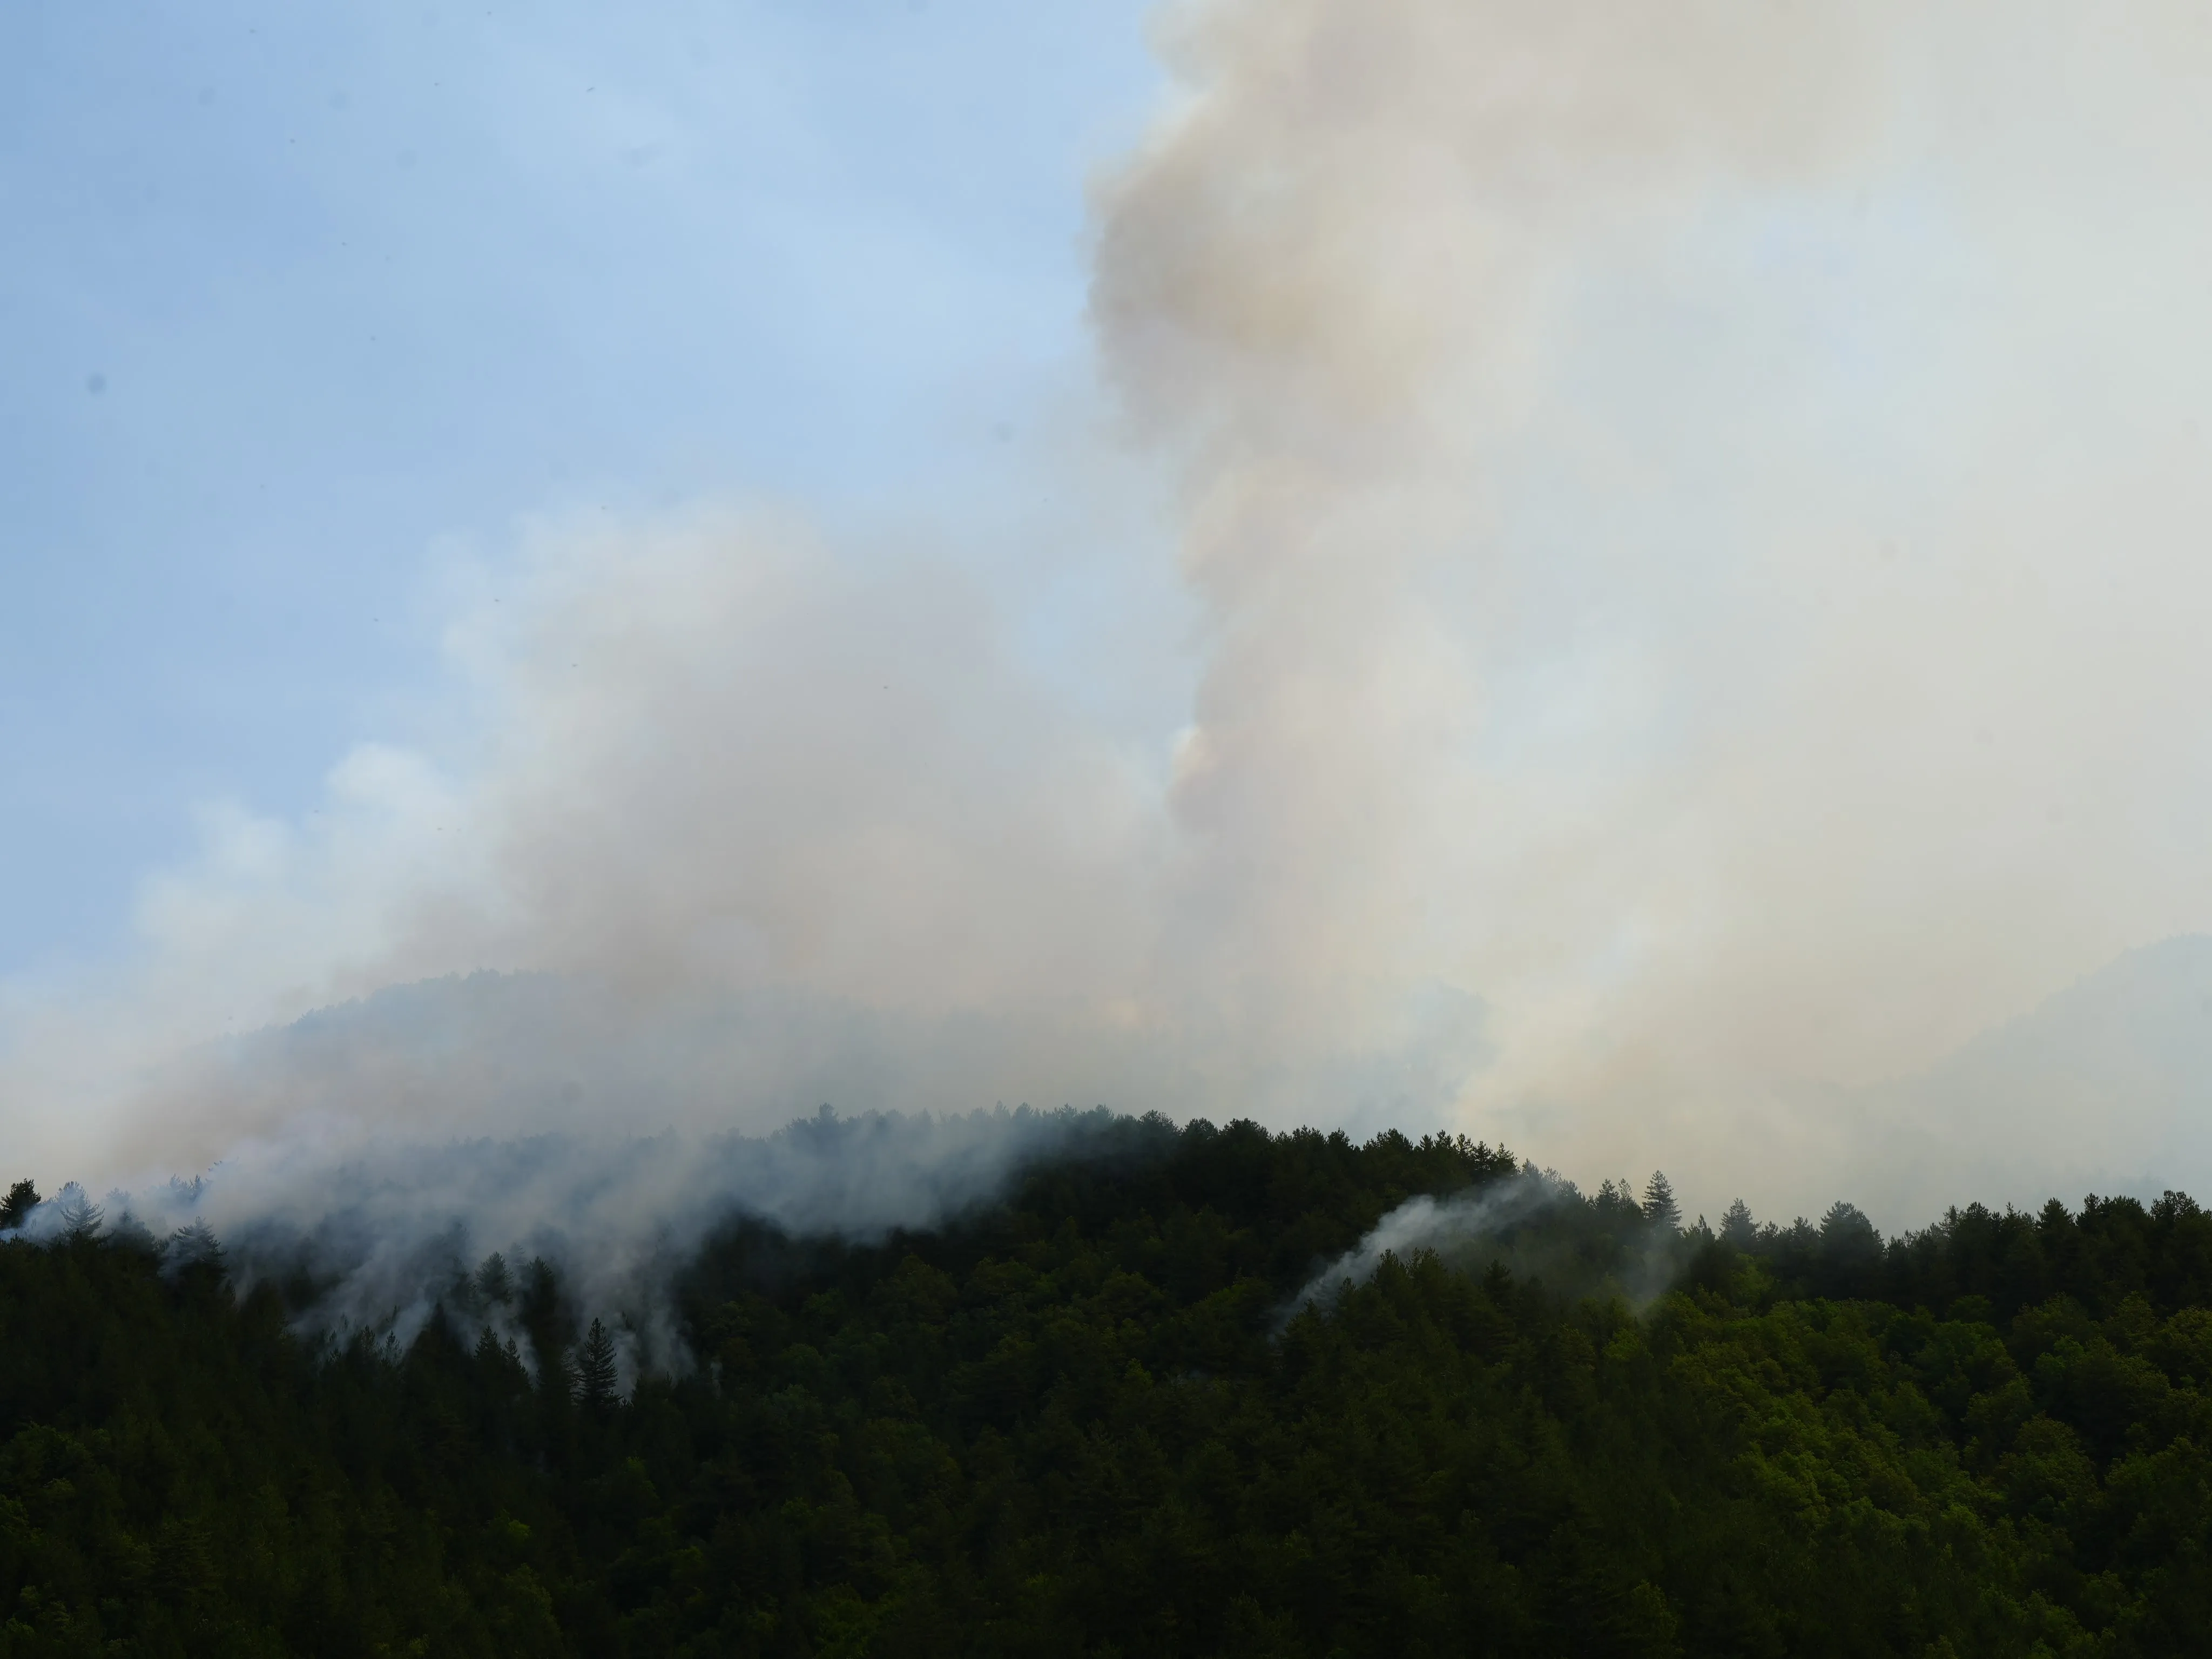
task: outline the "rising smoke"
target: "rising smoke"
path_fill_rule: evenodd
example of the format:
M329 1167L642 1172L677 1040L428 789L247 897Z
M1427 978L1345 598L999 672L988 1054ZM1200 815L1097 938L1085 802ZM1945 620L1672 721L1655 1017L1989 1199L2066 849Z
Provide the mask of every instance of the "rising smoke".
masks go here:
M1170 8L1158 33L1176 94L1146 143L1097 183L1093 310L1102 396L1175 507L1168 536L1126 552L1130 592L1174 560L1192 649L1180 720L1156 729L1068 686L1018 580L988 562L856 554L778 514L708 507L616 527L543 525L450 616L457 708L442 748L361 747L336 768L319 827L217 816L202 861L149 885L140 954L99 981L9 988L6 1087L18 1153L121 1181L272 1146L527 1134L763 1129L814 1107L963 1112L1004 1100L1468 1130L1565 1166L1668 1164L1693 1205L1818 1209L1844 1148L1871 1210L1886 1199L1867 1096L2131 948L2212 926L2212 752L2203 741L2212 494L2199 388L2212 381L2212 218L2195 207L2212 155L2200 99L2212 38L2195 9L2146 0L2112 7L1222 0ZM2010 1125L2013 1181L2064 1188L2081 1168L2064 1119ZM1086 625L1105 639L1138 611L1109 581Z
M1501 1268L1522 1288L1551 1297L1618 1298L1642 1309L1675 1286L1709 1235L1702 1230L1685 1233L1669 1218L1638 1206L1626 1182L1605 1182L1595 1199L1583 1195L1571 1181L1529 1164L1516 1175L1443 1196L1416 1195L1386 1212L1353 1247L1317 1268L1277 1312L1277 1334L1308 1309L1327 1312L1346 1289L1367 1283L1391 1261L1404 1267L1431 1255L1452 1271L1474 1277Z

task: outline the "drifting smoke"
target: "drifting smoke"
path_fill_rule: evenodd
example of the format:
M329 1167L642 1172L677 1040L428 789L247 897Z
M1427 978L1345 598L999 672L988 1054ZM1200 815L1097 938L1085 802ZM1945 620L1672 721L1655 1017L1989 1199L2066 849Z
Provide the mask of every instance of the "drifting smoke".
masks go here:
M174 1264L219 1249L241 1286L274 1279L299 1299L300 1324L312 1333L383 1334L405 1348L439 1311L469 1340L488 1328L498 1340L525 1337L520 1294L526 1265L543 1261L556 1271L564 1301L620 1333L626 1370L687 1369L691 1358L672 1292L680 1272L718 1230L741 1220L763 1224L789 1236L834 1234L861 1242L943 1224L994 1197L1024 1168L1047 1158L1079 1156L1113 1127L1110 1115L998 1110L939 1119L883 1115L841 1120L826 1109L774 1134L628 1139L561 1135L430 1144L392 1139L343 1154L295 1130L276 1143L243 1146L206 1176L110 1194L98 1205L75 1182L21 1218L21 1237L41 1243L88 1231L150 1248L166 1240Z
M1502 1243L1507 1229L1560 1201L1570 1189L1556 1177L1529 1170L1508 1181L1441 1199L1423 1195L1409 1200L1386 1214L1358 1244L1314 1273L1287 1305L1282 1323L1306 1307L1328 1305L1328 1298L1345 1284L1361 1284L1372 1278L1387 1256L1404 1261L1424 1250L1455 1257Z
M1671 1288L1703 1235L1686 1235L1652 1220L1635 1204L1626 1183L1606 1182L1596 1200L1586 1199L1571 1182L1528 1164L1515 1176L1445 1197L1416 1196L1386 1213L1357 1245L1314 1273L1277 1316L1278 1334L1308 1307L1326 1310L1345 1287L1370 1281L1388 1259L1407 1264L1425 1253L1456 1271L1474 1274L1501 1267L1520 1281L1568 1296L1620 1296L1641 1307Z
M812 1108L964 1110L1000 1099L1467 1129L1565 1164L1670 1164L1693 1205L1819 1209L1844 1151L1870 1209L1904 1188L1875 1091L2131 948L2212 926L2212 653L2203 649L2212 506L2200 389L2212 380L2212 131L2200 100L2212 42L2199 10L2145 0L2111 7L1223 0L1170 9L1159 33L1178 95L1145 145L1098 185L1093 310L1101 374L1128 447L1164 478L1196 653L1176 722L1103 713L1162 701L1080 696L1051 659L1101 659L1166 552L1132 548L1075 645L1053 643L1006 571L832 548L784 518L710 509L613 529L545 526L454 615L448 638L468 707L435 755L364 746L336 769L322 827L216 819L204 862L150 886L143 956L108 984L10 990L7 1087L23 1154L112 1170L193 1167L304 1121L341 1139L760 1127ZM2067 1109L2025 1098L2004 1127L2019 1197L2083 1170ZM2148 1174L2168 1146L2119 1103L2110 1167ZM393 1005L374 992L485 969L526 978L424 985ZM368 997L304 1031L227 1038Z

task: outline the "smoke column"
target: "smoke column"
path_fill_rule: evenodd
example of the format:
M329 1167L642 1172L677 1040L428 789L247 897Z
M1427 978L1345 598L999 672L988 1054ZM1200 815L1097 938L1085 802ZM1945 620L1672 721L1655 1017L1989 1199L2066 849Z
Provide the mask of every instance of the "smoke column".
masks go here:
M1112 548L1079 641L1047 647L1012 563L832 545L794 512L714 505L619 526L543 523L448 610L456 698L441 744L361 747L336 766L319 827L217 815L202 860L149 884L138 954L101 976L8 987L5 1090L21 1152L106 1172L199 1166L240 1139L771 1126L816 1106L963 1111L1005 1101L1468 1130L1560 1167L1679 1170L1690 1206L1820 1207L1844 1169L1872 1212L1907 1189L1881 1092L2129 951L2212 927L2212 489L2201 388L2212 382L2212 127L2202 112L2212 36L2197 9L2136 0L2109 7L1219 0L1164 10L1158 36L1175 92L1142 148L1102 171L1095 192L1096 455L1067 455L1072 546L1085 493L1139 475L1168 503L1165 530ZM2018 1197L2119 1172L2212 1182L2212 1157L2179 1169L2114 1100L2096 1147L2029 1102L2001 1124ZM1970 1149L1919 1146L1913 1170L1977 1178ZM1170 564L1185 610L1163 623L1139 601ZM1133 617L1160 636L1117 654Z

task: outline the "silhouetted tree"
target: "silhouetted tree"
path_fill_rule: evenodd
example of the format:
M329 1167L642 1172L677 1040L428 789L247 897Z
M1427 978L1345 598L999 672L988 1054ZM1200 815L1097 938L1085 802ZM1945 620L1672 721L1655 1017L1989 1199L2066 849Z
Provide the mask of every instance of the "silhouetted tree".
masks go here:
M575 1318L554 1267L541 1257L533 1259L525 1273L518 1303L520 1322L531 1343L542 1389L550 1395L565 1400L574 1391L568 1351L575 1335Z
M501 1254L495 1252L485 1260L477 1273L475 1282L477 1291L487 1303L497 1305L505 1305L514 1299L514 1287L509 1272Z
M1749 1250L1756 1244L1759 1235L1753 1217L1745 1202L1740 1197L1734 1200L1724 1214L1720 1231L1721 1238L1739 1250Z
M42 1200L33 1182L28 1178L16 1181L9 1188L4 1200L0 1201L0 1231L20 1228L30 1213Z
M1880 1255L1881 1239L1870 1219L1855 1206L1839 1200L1825 1213L1820 1226L1822 1252L1832 1260L1869 1261Z
M580 1401L588 1407L602 1410L615 1401L617 1382L617 1368L615 1346L600 1319L593 1318L577 1356L576 1369Z
M1839 1200L1824 1214L1820 1229L1820 1268L1815 1276L1815 1287L1829 1295L1854 1296L1869 1294L1874 1289L1875 1274L1882 1260L1882 1243L1870 1219L1855 1206Z
M203 1266L220 1267L224 1253L215 1233L203 1220L196 1221L173 1232L167 1242L166 1259L172 1269L178 1270Z
M1647 1183L1642 1207L1646 1219L1654 1224L1672 1230L1680 1226L1680 1212L1670 1183L1663 1172L1655 1170Z

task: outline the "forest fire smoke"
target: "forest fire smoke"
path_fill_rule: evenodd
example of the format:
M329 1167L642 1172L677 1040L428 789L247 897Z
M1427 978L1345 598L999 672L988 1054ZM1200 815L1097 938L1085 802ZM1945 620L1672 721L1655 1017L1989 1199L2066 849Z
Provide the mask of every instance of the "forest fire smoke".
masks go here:
M542 525L482 594L454 602L447 640L467 713L436 751L365 744L334 769L319 827L218 815L203 860L149 886L138 955L101 981L8 987L0 1060L26 1158L121 1182L325 1132L358 1141L764 1128L814 1107L961 1113L1001 1100L1477 1132L1565 1165L1669 1163L1706 1202L1819 1208L1841 1150L1874 1140L1866 1096L2131 948L2212 926L2212 752L2202 743L2212 483L2197 408L2212 361L2212 222L2173 207L2212 156L2198 99L2212 40L2187 9L1919 6L1216 0L1163 15L1173 106L1096 188L1095 341L1121 436L1174 503L1173 546L1130 551L1126 588L1171 556L1184 587L1182 719L1158 730L1069 690L1009 568L835 547L786 514L710 507L612 527ZM2010 1126L2011 1180L2073 1181L2079 1141L2032 1097ZM2120 1114L2108 1156L2140 1171L2168 1151ZM1105 639L1142 608L1109 580L1085 625ZM1859 1196L1876 1209L1905 1172L1862 1159Z
M832 1236L860 1243L943 1225L998 1196L1024 1169L1050 1157L1080 1156L1109 1115L998 1110L945 1118L888 1116L842 1119L825 1109L770 1134L621 1138L543 1134L520 1139L426 1143L395 1139L349 1149L318 1144L292 1126L279 1142L246 1146L205 1176L108 1193L98 1202L74 1182L13 1221L26 1239L49 1243L82 1231L166 1253L172 1269L220 1251L238 1288L278 1282L306 1333L345 1340L362 1334L405 1348L438 1316L468 1341L487 1330L529 1354L549 1343L527 1333L530 1274L542 1263L567 1321L602 1316L617 1334L625 1371L687 1370L693 1360L675 1300L678 1274L716 1231L743 1220L795 1237Z

